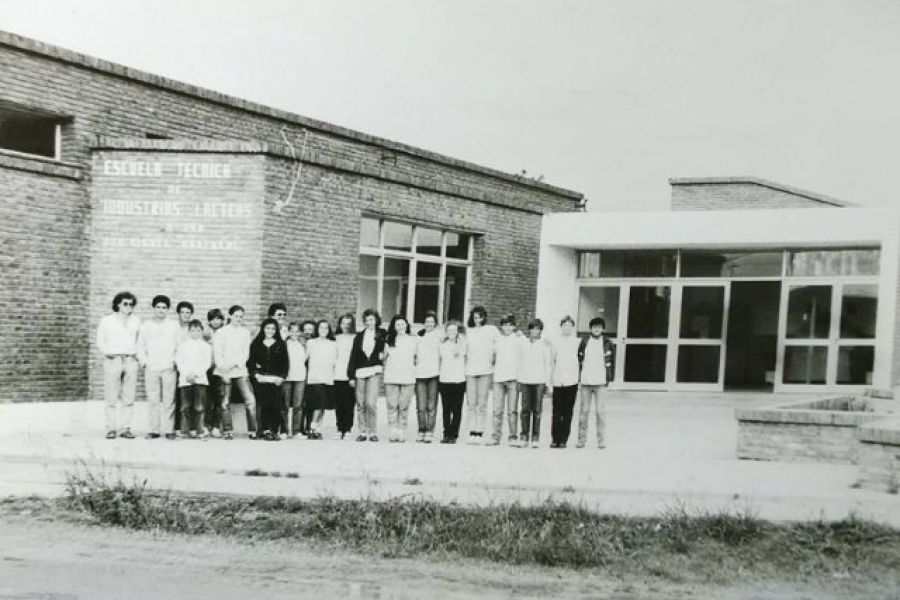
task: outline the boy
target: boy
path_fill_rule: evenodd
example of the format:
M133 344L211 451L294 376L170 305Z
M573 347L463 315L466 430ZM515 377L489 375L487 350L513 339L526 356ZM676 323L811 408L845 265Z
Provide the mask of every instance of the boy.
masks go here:
M250 332L243 326L244 308L238 305L234 305L229 308L230 323L219 330L214 338L213 350L216 367L215 374L221 378L220 403L221 404L223 437L228 440L233 439L231 413L229 405L232 385L235 385L244 400L247 417L247 425L250 439L258 439L256 405L256 399L249 380L247 364L249 358Z
M498 446L502 437L503 417L505 411L508 419L509 431L509 446L518 445L518 391L517 374L520 348L522 340L516 329L515 315L509 314L500 318L500 335L495 338L493 364L494 371L493 386L493 432L489 445Z
M589 322L590 336L581 341L578 351L578 358L581 369L581 405L579 422L577 448L583 448L586 442L589 414L591 410L592 402L596 401L595 410L598 449L605 449L605 407L601 400L601 389L606 388L613 377L614 369L614 344L604 335L605 321L602 317L595 317Z
M518 367L518 382L522 397L520 447L527 448L530 444L532 448L539 448L540 427L545 387L548 387L551 374L551 350L546 341L542 339L543 323L540 319L535 319L528 323L529 337L521 343L520 356Z
M168 439L175 439L175 403L176 381L175 358L179 335L179 327L177 322L168 318L170 299L164 295L158 295L153 298L151 305L155 315L142 323L138 336L137 353L138 363L145 368L145 386L148 404L149 431L146 437L150 439L159 438L163 432Z
M207 372L212 364L212 351L210 346L203 338L203 324L198 320L192 320L189 324L189 339L181 343L178 348L175 361L178 368L179 376L178 386L182 392L182 430L185 435L195 439L199 437L205 438L209 436L203 428L203 414L206 401L208 381Z
M105 405L106 439L114 439L118 436L127 439L133 439L134 435L131 430L131 422L136 388L138 365L136 356L140 319L133 313L136 303L136 297L128 291L117 293L112 302L112 313L102 318L99 324L96 335L96 345L104 357L103 364ZM120 432L119 425L123 426Z

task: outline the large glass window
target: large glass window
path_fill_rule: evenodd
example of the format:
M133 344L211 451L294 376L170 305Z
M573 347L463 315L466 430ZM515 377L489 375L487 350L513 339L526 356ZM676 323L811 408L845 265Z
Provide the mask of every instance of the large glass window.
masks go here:
M616 278L621 277L674 277L676 273L677 255L676 251L617 251L583 252L579 254L579 269L578 278L598 277Z
M879 269L880 250L876 248L856 249L798 250L788 252L788 276L843 276L878 275Z
M828 285L818 285L814 286L807 286L791 287L789 291L786 333L786 338L803 339L823 339L828 337L830 328L832 287Z
M591 319L597 317L604 318L606 334L610 337L618 337L619 321L620 288L616 286L607 286L605 287L584 287L580 290L577 328L579 332L588 332Z
M682 251L681 256L681 277L778 277L782 276L783 251L752 252L719 250L711 251Z
M877 285L858 285L844 284L842 294L840 329L840 338L875 338L875 333L877 306Z
M358 314L369 307L378 310L386 320L399 313L414 323L422 323L427 311L436 311L443 322L450 318L463 320L466 309L468 283L470 278L472 235L363 216L360 232L360 262Z

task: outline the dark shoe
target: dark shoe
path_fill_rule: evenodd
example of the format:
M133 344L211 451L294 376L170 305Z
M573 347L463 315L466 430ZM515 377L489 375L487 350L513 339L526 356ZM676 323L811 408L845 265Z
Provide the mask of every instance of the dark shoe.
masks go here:
M118 436L117 435L116 431L112 430L109 430L106 435L106 439L114 439Z
M169 440L176 440L177 438L177 434L173 432L171 432L165 434L165 438Z
M551 450L552 449L555 449L559 447L559 446L556 442L552 442L550 445Z
M360 442L364 442L368 439L366 435L360 434L355 439L355 441Z
M227 432L222 433L222 439L225 440L233 440L233 433L229 431Z
M559 443L557 446L557 448L561 449L565 449L567 447L567 443L563 442L564 443Z
M372 434L368 438L370 442L378 442L379 440L378 436L374 434Z
M129 439L133 439L136 437L130 429L127 429L118 436L121 438Z
M447 437L443 437L440 441L441 444L452 444L453 442L453 440L452 439Z
M161 437L162 436L158 433L150 433L146 434L145 439L157 439Z

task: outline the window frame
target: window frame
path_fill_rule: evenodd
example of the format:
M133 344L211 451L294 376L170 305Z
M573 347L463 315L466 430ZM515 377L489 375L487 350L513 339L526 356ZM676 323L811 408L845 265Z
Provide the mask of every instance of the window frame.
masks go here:
M71 118L62 115L0 100L0 113L6 112L19 114L47 120L53 124L52 140L53 156L13 149L0 144L0 153L26 158L33 159L58 162L62 161L62 125Z

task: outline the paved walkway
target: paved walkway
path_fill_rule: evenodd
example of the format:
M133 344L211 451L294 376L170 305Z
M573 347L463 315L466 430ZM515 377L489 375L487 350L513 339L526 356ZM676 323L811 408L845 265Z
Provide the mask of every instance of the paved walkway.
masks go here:
M113 477L146 479L151 487L238 494L279 494L311 497L326 494L348 497L424 496L447 502L484 503L513 501L536 504L550 497L577 502L608 513L651 515L678 505L694 510L750 510L768 519L840 519L851 513L900 526L900 497L877 491L852 488L858 476L856 466L745 461L735 459L736 423L732 415L736 406L757 406L785 400L768 394L651 393L619 392L609 394L607 449L549 449L549 402L545 402L542 436L545 446L539 449L459 445L367 443L326 439L333 433L333 416L324 441L300 439L273 442L251 441L241 437L233 441L140 440L146 405L138 403L134 421L139 440L104 440L102 403L0 404L0 494L63 494L66 474L86 467ZM283 476L250 477L245 472L256 468ZM409 439L415 435L415 416L411 414Z

